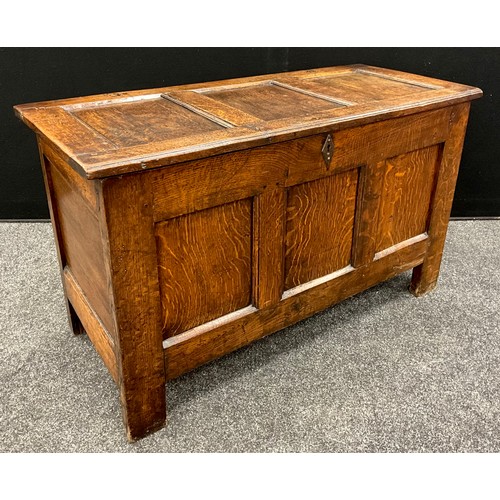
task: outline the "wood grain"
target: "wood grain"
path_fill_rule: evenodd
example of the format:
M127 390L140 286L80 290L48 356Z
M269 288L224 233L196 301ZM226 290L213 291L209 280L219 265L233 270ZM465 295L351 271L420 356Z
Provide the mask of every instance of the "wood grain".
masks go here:
M291 117L313 115L318 112L337 108L341 105L325 100L312 97L286 88L280 87L272 84L261 84L243 87L238 87L234 89L216 90L205 94L214 100L219 101L234 108L239 109L262 120L273 120Z
M339 170L351 168L363 165L376 163L404 153L434 145L445 141L449 133L450 109L445 109L389 120L379 123L362 126L336 132L333 136L333 155L329 170L332 174ZM286 185L290 186L323 177L327 174L323 158L318 153L326 136L319 135L311 137L307 141L301 138L301 148L296 161L290 162Z
M100 320L98 316L91 306L83 291L79 286L69 269L65 267L64 274L65 289L67 290L68 298L76 311L92 343L104 362L115 382L118 383L119 378L115 355L115 348L113 339Z
M432 197L428 222L429 250L422 264L414 269L410 289L415 296L420 296L432 290L437 283L446 236L460 162L467 123L469 115L470 103L453 107L452 114L450 135L444 146L438 167L435 191Z
M371 263L375 256L377 244L377 236L380 201L382 193L384 175L386 170L385 162L379 162L366 165L360 168L360 172L358 184L352 254L352 263L353 267L359 267L367 265Z
M442 88L453 89L458 91L463 90L470 89L471 87L454 82L445 81L440 79L430 77L406 72L394 69L383 68L362 64L355 64L350 67L358 73L365 74L373 74L385 78L404 82L431 88Z
M88 205L91 210L94 211L98 209L98 205L96 185L96 181L92 181L87 179L80 173L74 170L60 154L60 152L54 148L53 144L41 143L42 152L51 164L55 166L60 174L66 179L67 183L71 185L72 189L79 194Z
M44 148L42 142L39 137L37 141L43 178L47 199L50 216L54 237L60 273L65 299L64 301L65 305L70 329L72 333L76 335L84 333L84 328L77 314L69 300L65 284L63 273L67 260L64 250L64 241L58 212L56 206L56 196L53 185L50 163L44 153Z
M363 103L380 100L395 98L401 98L411 95L428 95L434 91L436 87L423 86L385 78L372 74L366 74L355 72L354 73L320 77L308 79L300 83L303 86L307 85L308 90L315 90L320 93L339 99L347 100L354 103Z
M79 184L74 182L68 175L63 173L56 167L47 161L47 165L51 173L52 187L55 198L54 204L58 219L58 227L61 234L63 251L65 256L64 265L68 267L107 330L114 336L115 331L112 310L104 267L104 256L99 224L96 213L85 200L78 188Z
M286 192L283 188L267 189L263 194L254 198L253 215L253 302L257 308L263 308L275 304L280 301L284 290L284 255L286 212Z
M288 193L286 232L285 273L285 286L286 290L344 267L350 263L353 230L358 170L355 169L323 179L303 184L291 188Z
M104 151L108 153L118 150L116 145L107 139L101 134L79 121L62 107L52 106L48 108L43 108L35 107L28 110L26 118L21 112L22 117L26 119L26 123L38 132L45 131L41 136L44 142L50 143L63 152L68 157L74 160L74 163L79 165L81 170L85 172L87 170L80 163L77 158L81 155L96 155Z
M163 94L164 97L173 101L181 105L187 106L191 109L211 116L224 121L234 126L249 125L261 121L260 119L239 109L229 106L215 100L204 94L191 91L181 91Z
M378 224L377 239L375 247L377 252L422 233L426 232L431 199L435 184L435 175L440 153L440 145L414 151L389 159L385 163L385 171L378 215Z
M299 155L301 144L285 144L223 155L179 165L174 167L151 172L154 197L154 217L157 222L181 215L261 194L269 186L284 185L288 165L296 160ZM321 155L318 149L315 154Z
M162 313L162 326L164 339L249 305L251 301L251 252L252 208L250 199L245 199L163 222L156 225L156 232L158 252L158 269L161 293Z
M165 358L167 370L167 379L175 378L190 370L250 343L264 336L290 325L351 296L409 269L421 263L427 250L427 241L424 240L403 248L375 261L370 267L354 269L334 279L283 300L274 306L259 310L252 314L247 314L232 322L223 324L211 330L202 332L198 335L184 337L179 336L177 344L174 337L165 352Z
M115 345L123 417L129 440L135 440L162 427L165 423L166 414L165 393L165 375L162 343L160 298L157 269L157 260L152 211L152 195L147 176L136 175L123 178L108 179L102 182L100 197L101 203L100 212L102 226L107 237L105 242L112 288L117 334Z
M126 147L141 144L148 144L166 138L171 139L182 136L196 135L202 132L208 132L222 129L221 125L174 103L160 97L157 99L120 103L114 105L100 106L73 111L72 115L76 117L87 126L96 131L118 147Z

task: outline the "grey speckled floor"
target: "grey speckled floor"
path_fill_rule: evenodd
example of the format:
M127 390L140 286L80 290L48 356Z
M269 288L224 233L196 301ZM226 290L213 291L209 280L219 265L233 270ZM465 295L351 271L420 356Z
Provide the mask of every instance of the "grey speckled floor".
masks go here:
M173 381L167 387L169 426L133 445L127 444L123 432L117 390L86 336L73 337L68 330L51 229L47 223L0 223L0 452L441 452L500 452L500 221L461 221L451 222L439 287L432 293L419 300L408 294L409 272L281 332Z

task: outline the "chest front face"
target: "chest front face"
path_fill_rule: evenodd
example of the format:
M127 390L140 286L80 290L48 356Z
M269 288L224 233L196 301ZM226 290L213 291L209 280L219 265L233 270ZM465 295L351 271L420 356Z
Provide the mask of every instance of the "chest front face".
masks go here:
M357 66L325 69L216 83L87 98L19 107L24 120L38 131L41 155L70 315L74 324L81 322L120 387L128 433L133 439L163 424L165 411L163 384L167 380L291 324L401 272L414 268L411 289L420 296L436 284L471 99L481 92L477 89L387 70Z
M428 244L428 230L436 185L452 118L460 109L449 108L330 133L326 133L213 157L146 173L151 191L162 317L162 333L166 349L189 342L212 329L229 329L234 320L239 326L253 315L260 318L266 309L273 310L274 320L288 321L321 308L322 294L329 297L331 287L336 288L358 274L382 279L402 257L410 264L422 259ZM331 157L327 158L324 152L329 143ZM175 376L174 361L167 365Z

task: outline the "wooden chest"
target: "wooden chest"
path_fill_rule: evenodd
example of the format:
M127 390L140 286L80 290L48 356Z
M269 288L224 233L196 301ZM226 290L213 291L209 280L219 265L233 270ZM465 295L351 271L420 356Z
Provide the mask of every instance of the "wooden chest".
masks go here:
M471 100L481 96L480 89L360 64L150 90L126 92L15 106L18 116L36 132L58 252L70 323L75 334L86 331L119 388L127 434L132 441L165 425L165 382L413 267L410 290L418 296L432 289L437 281Z

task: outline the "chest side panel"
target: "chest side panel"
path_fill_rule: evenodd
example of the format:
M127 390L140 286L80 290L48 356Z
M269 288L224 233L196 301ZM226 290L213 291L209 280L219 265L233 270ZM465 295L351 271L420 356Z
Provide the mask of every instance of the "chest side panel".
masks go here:
M91 181L84 180L48 148L44 147L44 160L50 176L54 197L53 203L61 235L62 253L64 257L63 267L68 269L89 303L109 334L114 335L113 309L111 296L108 285L101 232L97 215L97 198Z

